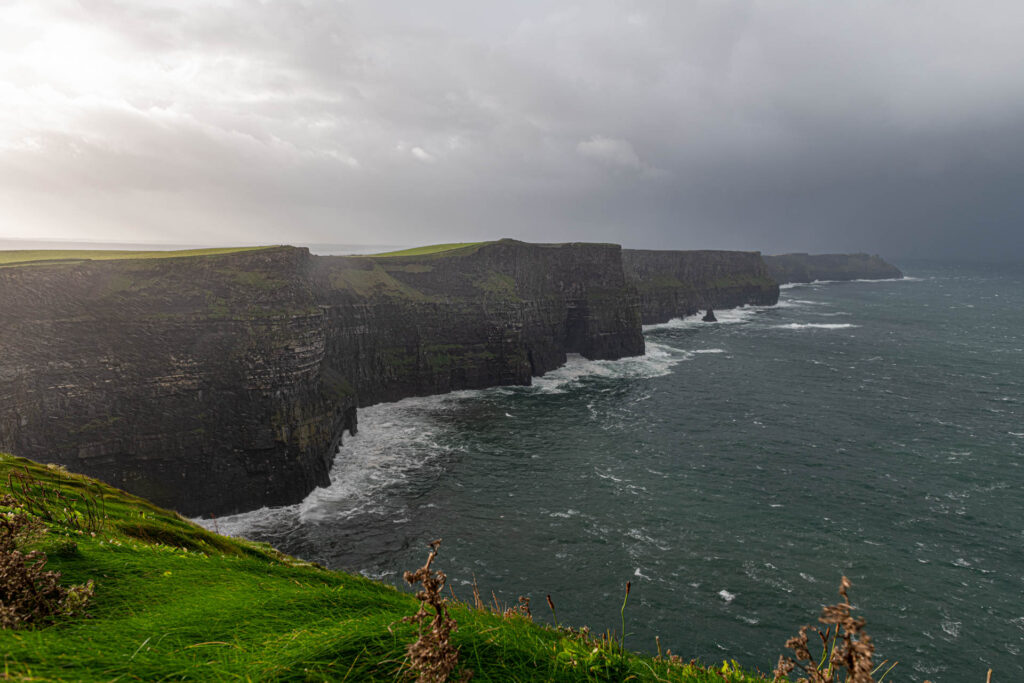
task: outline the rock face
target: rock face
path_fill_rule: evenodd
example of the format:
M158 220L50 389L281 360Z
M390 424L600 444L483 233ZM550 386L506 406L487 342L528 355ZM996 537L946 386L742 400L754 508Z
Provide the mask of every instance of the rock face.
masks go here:
M619 246L593 244L537 245L504 240L435 255L381 258L312 257L305 249L283 247L217 256L46 264L0 269L0 448L35 460L60 463L187 514L226 513L298 501L316 486L328 483L328 470L343 432L356 430L356 406L410 396L506 384L528 384L531 377L560 366L571 351L598 360L644 353L636 288L624 275Z
M220 257L88 262L0 269L0 448L41 462L57 462L186 513L224 513L257 506L293 502L317 485L326 484L333 451L344 429L355 429L355 393L322 371L327 344L325 314L317 302L309 274L309 256L304 250L285 248L245 252Z
M713 308L732 308L744 305L775 305L779 296L778 283L772 278L759 252L715 251L679 251L623 250L623 261L627 275L637 283L643 324L663 323L673 318L695 315L699 310Z
M360 406L407 397L506 384L530 384L530 378L561 366L572 351L590 359L613 359L645 353L636 290L624 277L620 246L597 244L540 245L506 240L433 255L378 258L352 257L313 257L316 283L331 332L328 348L328 364L353 384Z
M803 253L781 255L764 257L770 273L780 284L812 282L818 280L830 280L845 281L859 279L900 279L904 276L899 269L883 260L880 256L864 254L828 254L812 255Z

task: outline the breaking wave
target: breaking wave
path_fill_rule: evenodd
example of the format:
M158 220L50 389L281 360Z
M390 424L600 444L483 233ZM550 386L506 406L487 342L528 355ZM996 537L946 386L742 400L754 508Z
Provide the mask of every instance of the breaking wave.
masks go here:
M791 323L787 324L774 326L778 329L790 329L794 330L805 329L826 329L830 330L856 328L861 326L858 325L845 323L841 324L809 323Z

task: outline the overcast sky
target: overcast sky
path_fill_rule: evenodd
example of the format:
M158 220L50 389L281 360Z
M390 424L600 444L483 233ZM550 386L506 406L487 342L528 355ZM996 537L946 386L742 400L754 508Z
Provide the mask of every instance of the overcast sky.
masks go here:
M399 245L512 237L535 241L612 241L635 247L878 252L889 256L961 254L1024 258L1024 2L952 0L699 0L554 2L253 0L0 0L0 236L192 243L363 243Z

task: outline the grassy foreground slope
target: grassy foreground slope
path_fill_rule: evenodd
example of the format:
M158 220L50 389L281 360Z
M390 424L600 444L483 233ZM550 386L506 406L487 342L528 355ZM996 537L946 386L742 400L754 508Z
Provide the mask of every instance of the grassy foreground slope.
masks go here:
M136 259L170 258L194 256L216 255L270 248L272 247L258 246L254 247L237 247L179 250L154 250L150 251L116 250L0 250L0 266L24 265L41 262L63 262L72 261Z
M151 503L90 479L0 453L0 478L6 490L38 500L59 490L61 504L74 510L71 516L47 522L48 531L31 544L49 555L48 568L62 572L64 585L95 580L95 595L85 616L72 617L48 627L0 632L5 679L86 681L175 680L406 680L411 678L405 647L416 639L415 627L400 620L416 611L419 602L411 595L362 577L327 570L284 555L265 545L221 537ZM710 669L665 662L604 647L566 631L540 626L519 615L506 617L460 604L450 610L459 627L451 639L461 650L459 664L474 671L473 680L510 681L542 680L765 681L732 666Z

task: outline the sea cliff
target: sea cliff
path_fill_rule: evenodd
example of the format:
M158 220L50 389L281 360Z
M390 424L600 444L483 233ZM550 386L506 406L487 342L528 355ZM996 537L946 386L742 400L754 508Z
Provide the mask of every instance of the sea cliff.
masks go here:
M159 259L67 262L0 268L0 448L80 471L188 514L229 512L253 506L290 503L318 484L326 484L333 451L345 428L354 429L356 396L343 382L322 372L327 343L325 317L311 282L309 253L297 248L275 248L222 255Z
M763 257L771 275L781 284L814 282L818 280L843 281L862 279L900 279L904 277L900 270L877 255L860 254L821 254L794 253Z
M775 305L779 296L778 283L772 278L759 252L718 251L706 250L682 251L623 250L623 261L626 272L637 284L643 324L662 323L674 318L692 315L703 309L730 308L746 305Z
M503 240L430 255L380 257L314 257L306 249L283 247L208 256L108 261L64 261L0 268L0 448L26 456L65 465L188 514L219 514L298 501L315 486L327 484L331 461L344 431L356 430L356 406L410 396L507 384L529 384L531 377L559 366L572 351L589 358L611 359L644 353L635 285L625 279L618 245L590 244L539 245Z
M0 449L86 473L189 515L222 514L299 501L316 486L325 484L343 432L356 433L358 407L413 396L523 383L562 365L570 352L592 359L613 359L644 354L642 323L660 322L702 309L776 303L779 292L758 252L631 251L612 244L535 244L503 240L377 256L313 256L304 248L277 247L229 252L98 260L98 255L34 255L51 260L13 263L14 257L0 260L0 344Z

